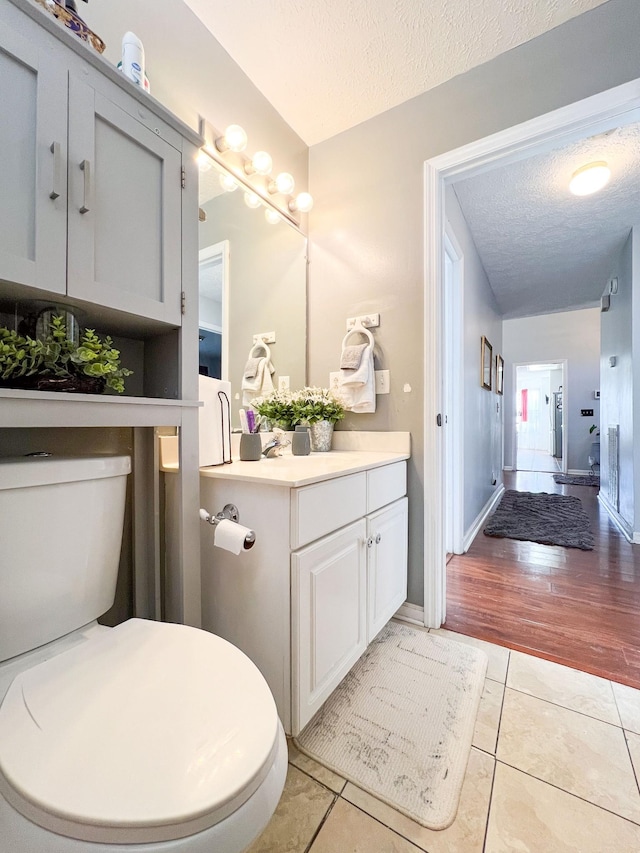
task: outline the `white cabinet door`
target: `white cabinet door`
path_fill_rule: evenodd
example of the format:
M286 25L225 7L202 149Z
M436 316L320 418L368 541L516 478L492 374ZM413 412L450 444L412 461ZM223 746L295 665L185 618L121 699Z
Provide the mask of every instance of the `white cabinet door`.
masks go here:
M408 501L406 497L367 517L368 596L367 619L367 644L372 641L407 598Z
M0 151L3 155L0 173L0 279L57 293L64 293L66 287L67 131L67 70L56 51L39 49L37 38L31 41L7 27L0 29Z
M69 156L68 295L136 315L179 325L181 320L181 152L88 84L72 77L69 82Z
M298 734L366 649L366 522L359 520L340 531L292 554L292 726L294 735Z

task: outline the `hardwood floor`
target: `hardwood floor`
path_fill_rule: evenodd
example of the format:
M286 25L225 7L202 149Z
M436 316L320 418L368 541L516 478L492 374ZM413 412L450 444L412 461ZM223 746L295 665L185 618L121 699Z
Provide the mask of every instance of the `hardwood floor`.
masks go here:
M541 657L640 689L640 546L628 544L597 501L597 488L556 485L550 473L505 472L505 487L525 491L542 491L579 496L592 522L596 548L590 551L489 537L480 532L466 555L453 555L447 566L447 613L446 628Z

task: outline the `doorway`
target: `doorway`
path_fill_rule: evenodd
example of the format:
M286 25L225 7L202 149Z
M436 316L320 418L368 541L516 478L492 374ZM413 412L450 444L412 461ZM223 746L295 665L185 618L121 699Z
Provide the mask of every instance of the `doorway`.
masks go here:
M636 120L640 103L637 80L511 128L425 162L425 314L424 318L425 340L425 392L424 415L425 479L424 523L425 541L424 579L424 625L438 628L444 622L446 611L445 484L446 463L444 458L445 440L441 427L446 398L444 324L444 260L445 186L462 176L471 177L499 165L506 165L611 129Z
M513 437L515 470L537 472L566 472L566 453L564 446L567 439L567 431L564 426L564 413L566 409L564 402L566 382L565 375L566 361L553 362L541 362L514 365L515 376L514 387L515 391Z

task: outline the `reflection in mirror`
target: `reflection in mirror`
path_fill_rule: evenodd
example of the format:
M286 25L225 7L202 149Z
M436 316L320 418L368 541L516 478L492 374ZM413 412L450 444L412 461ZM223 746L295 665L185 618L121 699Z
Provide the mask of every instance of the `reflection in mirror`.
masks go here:
M220 182L221 171L212 160L211 167L200 172L199 280L200 286L200 373L231 381L232 425L239 426L238 410L242 403L242 377L255 334L275 332L275 343L270 344L271 358L275 372L272 377L275 388L279 387L280 379L286 377L292 389L303 387L306 381L306 237L283 220L273 225L265 219L265 207L251 208L245 201L245 191L240 186L233 192L224 191Z

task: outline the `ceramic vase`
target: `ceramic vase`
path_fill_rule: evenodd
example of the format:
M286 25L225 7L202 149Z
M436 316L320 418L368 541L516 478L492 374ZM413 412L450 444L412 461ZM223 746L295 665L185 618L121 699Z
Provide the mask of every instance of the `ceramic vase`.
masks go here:
M312 423L309 428L311 445L311 450L315 452L325 452L330 451L331 447L334 424L325 420Z

